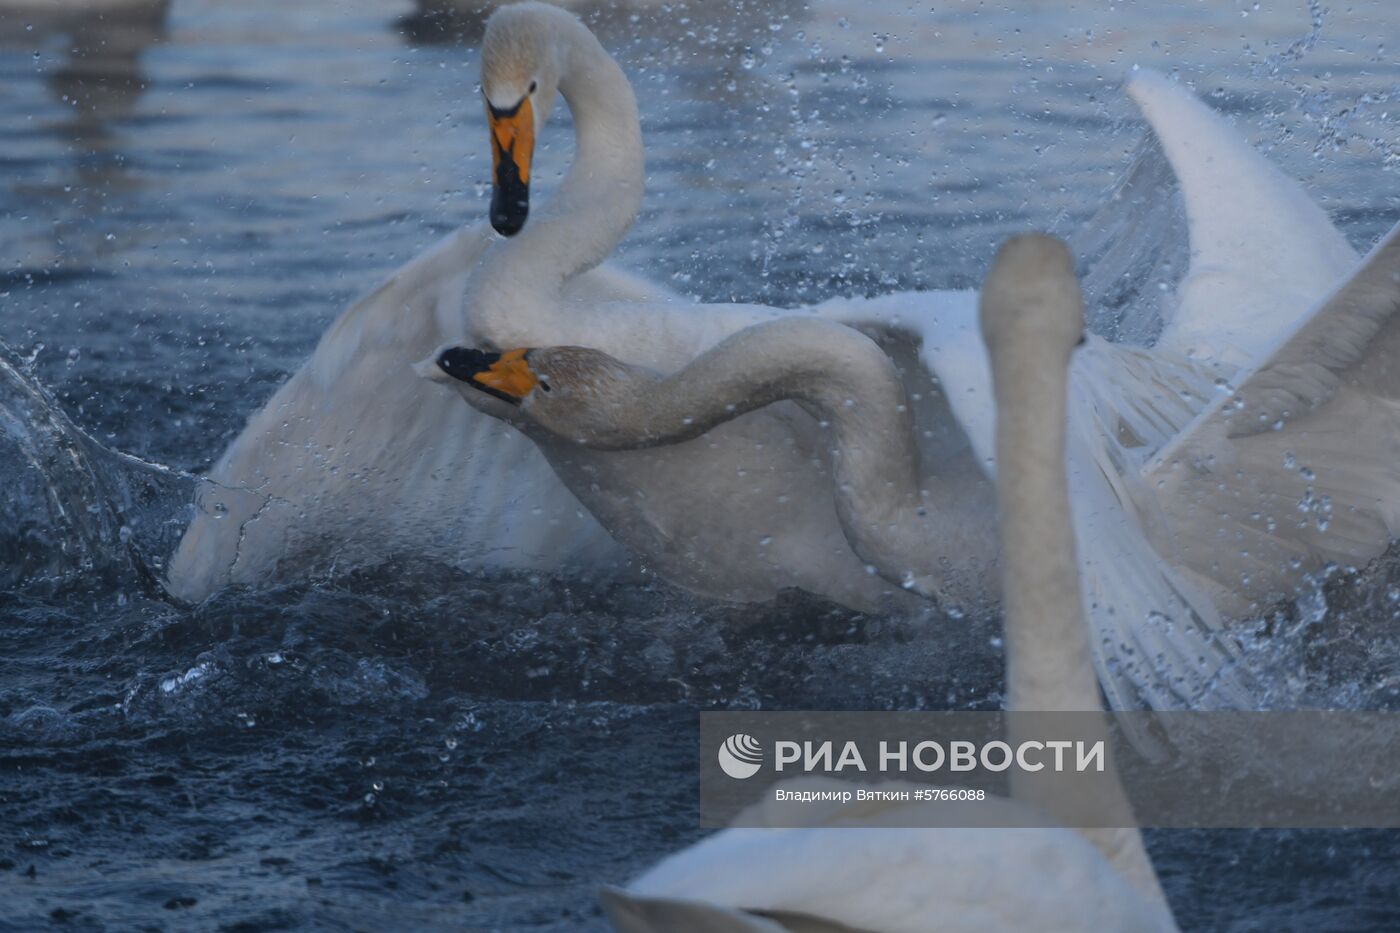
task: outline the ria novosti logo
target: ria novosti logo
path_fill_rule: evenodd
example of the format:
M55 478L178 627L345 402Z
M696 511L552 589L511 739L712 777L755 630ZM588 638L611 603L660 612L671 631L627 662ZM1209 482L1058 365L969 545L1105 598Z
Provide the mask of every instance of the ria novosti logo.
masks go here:
M730 735L722 744L718 753L718 761L725 774L734 779L746 779L756 774L763 765L763 751L760 742L750 735L742 733Z

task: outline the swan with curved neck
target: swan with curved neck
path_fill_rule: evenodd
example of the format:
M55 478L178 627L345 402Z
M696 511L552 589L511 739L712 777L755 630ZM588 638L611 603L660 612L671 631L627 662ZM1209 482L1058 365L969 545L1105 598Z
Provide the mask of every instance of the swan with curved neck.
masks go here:
M636 100L625 74L592 34L575 16L548 4L530 2L500 8L490 19L482 56L482 90L490 126L493 163L492 227L512 240L492 244L467 289L465 302L476 310L470 322L474 333L499 346L518 342L516 335L552 332L565 284L606 260L635 219L643 194L644 156ZM530 216L530 186L534 148L558 93L566 100L575 124L576 150L574 161L551 200Z
M502 239L486 223L465 226L401 269L335 320L301 368L252 417L208 473L211 483L169 567L168 587L178 597L197 602L225 585L311 575L335 566L372 563L396 551L505 568L556 567L616 570L625 560L621 550L559 482L532 444L411 377L410 365L445 342L469 337L476 342L553 339L564 302L651 302L672 297L669 291L599 262L614 246L634 217L644 182L636 105L625 77L576 17L548 4L527 2L496 11L483 39L482 78L493 154L495 222L514 239ZM558 90L573 111L579 151L562 189L519 231L528 203L534 144Z
M635 99L620 69L575 17L543 4L527 3L498 10L489 23L482 87L492 133L494 184L492 223L510 238L492 243L466 288L466 302L473 310L463 337L479 347L499 349L521 343L580 342L656 366L679 365L733 332L782 312L758 306L624 303L572 299L562 287L608 254L635 217L641 196L642 152ZM868 573L866 563L844 543L815 424L790 402L716 428L702 441L663 450L634 449L601 461L542 442L553 467L594 516L664 576L703 593L734 599L762 599L788 587L801 587L865 609L887 604L904 596ZM538 212L530 209L533 140L542 132L556 89L569 102L579 142L575 162L553 197ZM987 503L987 485L974 469L963 469L970 492L957 500ZM788 503L781 521L770 520L774 502ZM732 508L723 513L705 505L718 496ZM694 489L694 498L676 497L678 488Z
M1282 299L1271 290L1250 292L1244 276L1212 269L1211 258L1237 251L1257 265L1275 259L1288 264L1289 287L1306 303L1351 253L1318 210L1250 150L1218 141L1214 171L1191 165L1172 139L1163 142L1175 155L1202 241L1182 293L1189 297L1151 352L1093 341L1070 388L1072 451L1085 576L1092 589L1099 672L1115 708L1239 707L1256 704L1259 694L1222 619L1288 596L1322 560L1360 561L1381 551L1400 528L1400 470L1384 440L1400 429L1393 405L1400 394L1366 359L1384 353L1393 309L1400 304L1400 227L1310 312L1279 322L1285 338L1271 347L1253 337ZM703 512L696 550L720 556L691 574L720 595L751 555L731 553L725 543L789 531L779 510L735 500L734 444L722 456L694 445L721 437L738 416L762 417L773 400L794 400L834 426L832 439L818 435L837 483L857 492L836 496L838 519L854 556L897 586L963 603L996 597L985 569L994 550L976 535L988 501L980 474L992 464L991 373L964 295L917 296L938 310L911 309L911 295L819 307L822 316L880 331L890 346L911 330L922 339L917 352L938 383L893 406L901 378L874 345L838 328L809 323L761 323L680 361L653 352L642 329L671 323L678 315L629 316L598 309L558 331L567 339L655 371L645 391L551 421L559 400L488 412L535 422L554 468L601 522L673 579L663 546L678 509ZM662 483L609 450L634 455L673 443L690 444L684 459L708 456L707 498L677 475ZM1147 112L1196 126L1207 139L1216 118L1203 106L1146 75L1133 86ZM1203 195L1222 183L1221 165L1247 172L1251 181L1241 213L1261 222L1258 230L1211 211ZM956 422L970 445L954 457L931 457L921 439L938 433L940 420ZM1344 445L1313 439L1337 435L1337 426L1309 409L1270 402L1282 396L1323 397L1349 428ZM1220 400L1223 385L1232 401L1260 398L1263 422L1290 429L1263 435ZM1294 446L1339 463L1329 479L1311 483L1318 470L1290 471ZM824 388L804 379L802 367L829 361L823 353L849 353L860 375L829 366ZM561 338L552 350L517 354L511 365L567 365ZM1317 523L1292 517L1297 502L1346 503ZM1237 312L1208 325L1205 312L1214 286ZM1228 338L1215 363L1190 357L1211 333ZM816 567L798 548L783 566L789 580ZM788 497L825 506L827 493L794 483ZM1205 463L1249 465L1222 476ZM1317 235L1289 237L1290 223ZM817 591L850 601L819 581ZM850 388L850 399L822 396ZM881 439L884 455L865 453ZM802 529L802 540L826 541ZM724 351L716 364L705 350Z
M871 339L848 327L814 317L788 317L756 325L727 338L672 376L625 364L601 351L580 347L552 347L495 354L471 348L448 348L422 369L425 376L454 386L471 404L484 405L485 395L506 403L496 411L557 450L561 443L601 451L641 450L692 441L740 416L786 399L803 403L826 429L823 445L830 455L837 515L854 553L890 582L923 595L963 605L992 591L993 541L970 513L964 487L921 468L909 402L893 362Z
M827 433L821 442L830 461L838 521L853 553L886 581L961 606L995 598L994 576L987 572L996 554L979 518L985 502L963 468L945 472L921 456L910 405L894 363L874 341L853 329L811 315L771 320L737 332L669 375L584 347L519 348L500 355L463 347L443 349L419 371L454 386L469 403L530 430L563 477L607 526L613 527L634 504L591 498L618 464L609 457L699 442L744 416L783 401L797 402L815 415ZM1178 556L1199 544L1168 541L1160 551L1130 524L1140 513L1175 506L1190 520L1200 485L1187 498L1150 500L1157 487L1134 486L1094 421L1106 407L1086 398L1077 389L1073 452L1087 505L1080 514L1096 547L1083 566L1103 597L1095 598L1096 618L1111 636L1098 638L1104 659L1115 653L1124 627L1143 649L1104 684L1120 709L1144 701L1128 691L1146 683L1148 705L1170 705L1208 696L1211 704L1237 706L1253 703L1247 673L1232 663L1229 642L1216 635L1215 607L1192 589L1193 565ZM1235 396L1275 408L1279 377L1299 372L1294 356L1312 353L1317 340L1346 340L1347 328L1329 329L1324 322L1357 319L1368 328L1400 307L1400 233L1399 227L1312 317L1303 337L1282 347L1279 368L1264 367L1243 381ZM708 531L779 526L771 510L756 512L730 500L706 511ZM1280 482L1278 462L1237 478L1247 496L1263 482ZM1220 429L1206 421L1187 426L1179 447L1213 437ZM1400 484L1391 462L1377 457L1372 482ZM662 487L660 495L643 497L653 514L664 514L676 487ZM1206 494L1237 499L1241 492L1207 478ZM1185 473L1175 464L1160 468L1168 490ZM1371 406L1361 410L1362 421L1388 417L1389 407ZM1400 390L1382 381L1365 392L1393 398ZM1269 450L1298 440L1266 437L1253 442ZM561 462L585 460L589 466L572 477ZM1233 409L1215 407L1216 418L1232 418ZM1043 425L1025 424L1030 441ZM1340 359L1357 348L1337 347ZM1122 609L1143 605L1142 615Z
M845 827L727 829L659 863L621 891L604 892L604 904L620 933L659 933L664 930L769 931L912 933L919 930L1038 929L1051 917L1058 930L1170 930L1176 927L1137 829L1073 831L1062 829L900 829L899 803L874 812L867 803L859 814L836 808L827 822ZM1003 546L1008 710L1102 710L1080 592L1065 465L1068 365L1082 329L1082 306L1066 247L1049 237L1029 236L1009 240L997 257L983 293L981 319L996 380L999 522ZM1012 812L1028 806L1053 815L1092 800L1096 812L1131 814L1110 753L1100 781L1059 784L1029 773L1012 782L1012 798L985 801L988 811ZM759 804L742 822L762 826L766 804Z

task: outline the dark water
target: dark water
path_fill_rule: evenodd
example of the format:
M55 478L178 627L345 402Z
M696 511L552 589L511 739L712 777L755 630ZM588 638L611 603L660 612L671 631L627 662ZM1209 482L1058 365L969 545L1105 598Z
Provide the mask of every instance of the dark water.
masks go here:
M389 0L176 0L163 27L86 19L80 29L0 11L0 337L13 351L0 364L6 410L26 412L26 429L6 424L0 611L0 929L584 929L599 925L592 892L694 838L697 708L995 707L1001 698L995 619L866 618L796 595L759 608L698 603L663 586L475 575L411 559L265 592L229 591L194 609L169 604L144 570L178 526L194 479L112 457L107 446L183 472L203 469L347 303L450 228L484 216L487 161L470 21L443 25ZM1356 245L1366 245L1400 216L1400 71L1393 64L1400 12L1384 0L1325 11L1299 3L1102 6L831 2L594 11L592 21L637 86L649 154L649 200L620 260L703 298L797 304L841 293L973 284L998 238L1029 225L1074 230L1128 167L1140 130L1116 85L1135 62L1178 71L1313 193ZM1148 840L1183 927L1239 930L1400 928L1400 837L1381 832L1160 833ZM1400 573L1393 558L1268 621L1298 635L1293 672L1339 704L1392 705L1400 672L1389 628L1400 605ZM562 111L544 140L538 175L548 184L568 163L570 131Z

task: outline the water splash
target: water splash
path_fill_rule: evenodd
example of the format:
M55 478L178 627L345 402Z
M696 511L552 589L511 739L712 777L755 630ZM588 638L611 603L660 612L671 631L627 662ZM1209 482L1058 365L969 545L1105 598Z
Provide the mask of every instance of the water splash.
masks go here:
M9 348L0 343L0 475L7 477L7 493L0 501L0 585L6 590L41 583L56 585L96 576L131 577L158 590L165 560L189 518L189 507L198 481L193 477L107 449L76 426L30 373L24 361Z

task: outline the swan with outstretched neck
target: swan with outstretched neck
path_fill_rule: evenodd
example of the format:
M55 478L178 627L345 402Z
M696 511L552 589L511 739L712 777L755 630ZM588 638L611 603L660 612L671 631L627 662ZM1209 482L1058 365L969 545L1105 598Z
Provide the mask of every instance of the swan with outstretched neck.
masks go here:
M904 804L832 806L819 828L769 827L726 830L666 859L621 890L606 890L603 903L620 933L702 930L717 933L869 931L873 933L919 933L930 930L1173 930L1175 925L1130 810L1110 752L1102 775L1075 775L1070 783L1047 782L1032 774L1013 775L1012 797L978 803L989 824L1036 825L1032 810L1044 815L1079 812L1123 814L1123 829L910 829L899 813ZM1079 341L1083 318L1076 282L1065 245L1049 237L1025 236L1007 242L994 264L983 293L981 318L996 382L999 524L1003 545L1008 711L1102 711L1076 562L1065 464L1069 359ZM773 804L759 804L741 820L748 828L782 820Z

